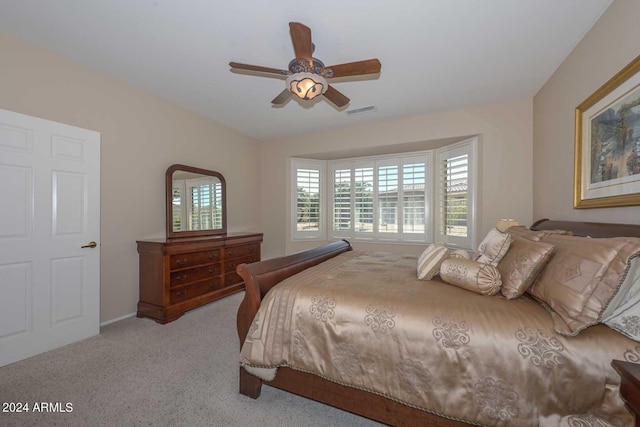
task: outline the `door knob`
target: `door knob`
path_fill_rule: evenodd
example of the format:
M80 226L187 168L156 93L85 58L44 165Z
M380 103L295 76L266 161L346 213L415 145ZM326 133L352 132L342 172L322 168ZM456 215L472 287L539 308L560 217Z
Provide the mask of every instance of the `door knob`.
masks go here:
M92 241L85 245L81 246L81 248L95 248L97 245L98 244L94 241Z

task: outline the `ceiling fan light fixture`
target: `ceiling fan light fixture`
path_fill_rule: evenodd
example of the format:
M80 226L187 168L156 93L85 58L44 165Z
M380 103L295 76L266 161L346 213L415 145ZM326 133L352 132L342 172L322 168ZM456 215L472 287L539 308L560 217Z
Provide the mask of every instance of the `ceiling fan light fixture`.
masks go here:
M304 100L310 100L320 95L322 95L328 90L328 85L325 79L321 75L308 72L302 72L298 73L292 74L286 80L287 87L289 91Z

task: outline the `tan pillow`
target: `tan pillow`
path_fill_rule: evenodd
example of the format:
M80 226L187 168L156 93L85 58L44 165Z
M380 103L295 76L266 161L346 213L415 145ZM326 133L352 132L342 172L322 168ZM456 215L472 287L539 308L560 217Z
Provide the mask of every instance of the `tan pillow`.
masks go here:
M588 238L554 234L544 237L543 241L554 245L554 254L542 272L527 292L550 308L555 330L561 334L571 336L576 335L582 330L599 322L604 312L618 291L626 276L632 259L640 255L640 238L617 237L613 238Z
M441 263L449 256L449 250L445 247L443 243L436 243L430 244L420 256L417 265L417 277L421 280L431 280L435 275L439 273Z
M454 257L443 261L440 270L440 277L445 282L479 294L488 295L494 295L499 292L501 284L501 279L500 274L497 268L489 264L477 262L477 261Z
M508 299L513 299L521 296L529 287L534 281L543 268L549 260L553 252L554 246L545 242L528 240L517 235L512 235L512 240L508 251L497 266L502 278L502 286L500 290L501 294Z
M508 250L512 239L510 234L500 232L495 228L489 231L489 232L481 243L478 248L478 256L476 260L481 263L485 263L497 266L501 259L504 257Z

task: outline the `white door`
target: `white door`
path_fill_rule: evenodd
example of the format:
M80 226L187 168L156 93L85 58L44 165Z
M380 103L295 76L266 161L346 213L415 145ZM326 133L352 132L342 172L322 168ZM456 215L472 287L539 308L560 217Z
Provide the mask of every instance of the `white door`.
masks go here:
M99 298L100 156L100 133L0 109L0 366L8 364L99 333Z

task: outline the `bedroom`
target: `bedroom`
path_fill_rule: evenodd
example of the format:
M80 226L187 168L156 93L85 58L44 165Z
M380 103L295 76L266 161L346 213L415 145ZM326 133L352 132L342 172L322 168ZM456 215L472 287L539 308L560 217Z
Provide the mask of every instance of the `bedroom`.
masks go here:
M296 243L289 240L285 218L288 193L269 191L287 182L286 157L325 152L360 149L364 147L432 140L464 135L483 135L482 210L479 235L483 235L501 217L514 217L525 225L542 218L638 223L640 207L576 210L572 209L574 111L576 106L639 54L637 49L639 5L634 1L616 0L607 10L559 67L536 93L505 101L429 113L314 132L299 136L283 136L262 141L203 117L134 87L92 70L5 32L0 37L2 56L0 87L0 108L100 131L102 135L101 323L132 315L138 300L138 270L135 240L160 234L164 231L164 170L174 162L220 170L228 181L230 230L264 232L263 259L315 246L320 242ZM289 19L272 18L273 26L284 26ZM360 82L344 84L344 91L355 90ZM123 210L122 206L146 206L146 210ZM298 105L291 104L276 112L285 114ZM256 80L265 85L269 82L256 77L236 76ZM269 97L251 101L268 105ZM370 52L365 57L378 55L373 45ZM323 51L322 57L330 60L330 52ZM290 49L287 39L277 41ZM237 110L229 112L240 116L243 111ZM217 161L203 161L204 156Z

